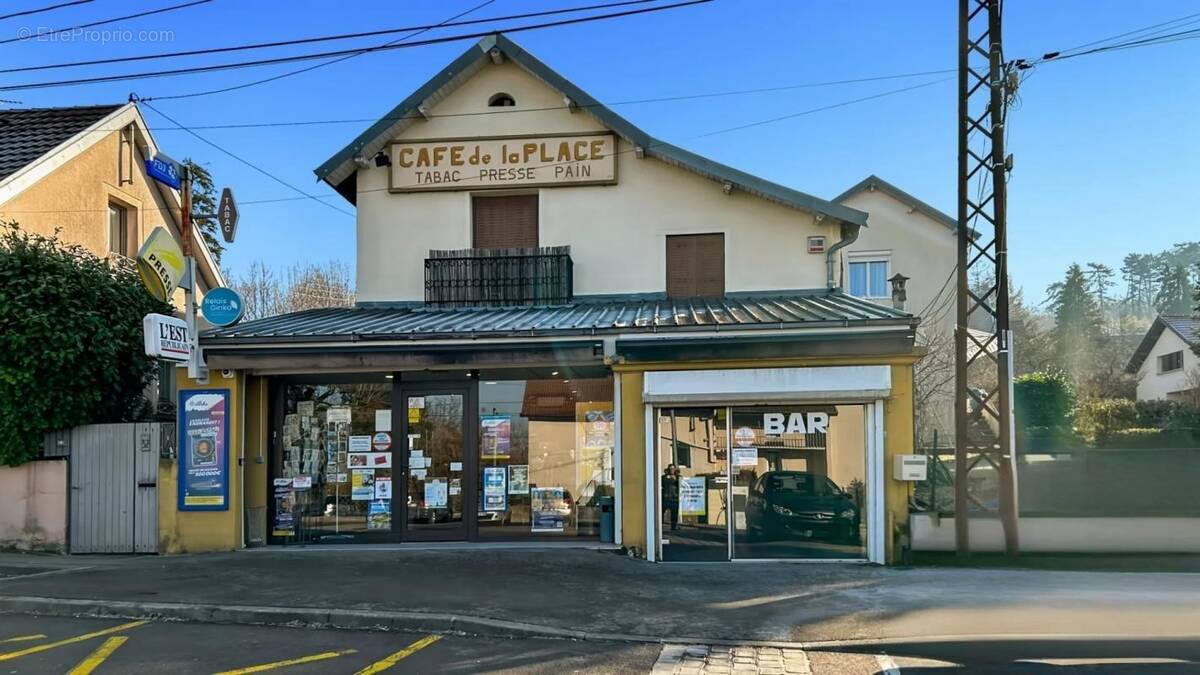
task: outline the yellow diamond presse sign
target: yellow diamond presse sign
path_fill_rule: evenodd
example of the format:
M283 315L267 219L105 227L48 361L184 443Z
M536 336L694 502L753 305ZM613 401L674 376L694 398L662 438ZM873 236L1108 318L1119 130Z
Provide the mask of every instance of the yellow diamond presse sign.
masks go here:
M185 272L185 263L183 253L173 236L164 228L160 226L153 230L140 249L137 258L137 267L143 283L153 297L168 303Z

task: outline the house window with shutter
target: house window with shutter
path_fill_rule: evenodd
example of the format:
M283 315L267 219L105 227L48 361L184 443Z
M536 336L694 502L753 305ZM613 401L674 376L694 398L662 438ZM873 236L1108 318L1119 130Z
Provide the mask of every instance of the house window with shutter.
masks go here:
M666 295L671 298L722 297L725 293L725 263L724 236L721 232L716 234L670 235L666 236Z
M472 197L472 247L484 249L535 248L539 246L538 231L538 194L527 195L479 196Z

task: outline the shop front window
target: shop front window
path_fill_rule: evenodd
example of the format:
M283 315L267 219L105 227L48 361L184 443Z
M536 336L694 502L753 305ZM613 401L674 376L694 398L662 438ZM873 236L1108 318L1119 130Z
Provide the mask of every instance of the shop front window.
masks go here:
M598 537L602 503L613 496L613 449L615 437L612 378L549 378L542 379L481 381L479 385L478 498L478 534L480 538L561 537L565 536Z
M728 559L728 521L727 412L725 408L675 408L660 410L658 416L661 511L663 560L695 562L723 561Z
M283 415L271 486L274 499L272 534L277 541L302 540L311 541L349 539L372 533L391 533L393 460L391 425L391 383L289 384L284 387Z

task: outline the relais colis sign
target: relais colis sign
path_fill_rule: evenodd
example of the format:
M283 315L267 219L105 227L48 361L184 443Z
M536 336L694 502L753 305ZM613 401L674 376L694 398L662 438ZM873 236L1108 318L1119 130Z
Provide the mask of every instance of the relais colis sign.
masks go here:
M535 186L555 186L611 184L616 182L616 140L612 133L575 135L397 142L390 146L390 191L398 192L494 189Z

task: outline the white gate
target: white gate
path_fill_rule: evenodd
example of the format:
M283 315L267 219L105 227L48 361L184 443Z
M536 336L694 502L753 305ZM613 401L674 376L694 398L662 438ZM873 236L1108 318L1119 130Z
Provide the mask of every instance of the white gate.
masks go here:
M71 488L69 532L70 553L157 553L158 524L157 477L159 455L163 432L173 433L174 425L158 423L123 423L80 426L70 432L70 466Z

